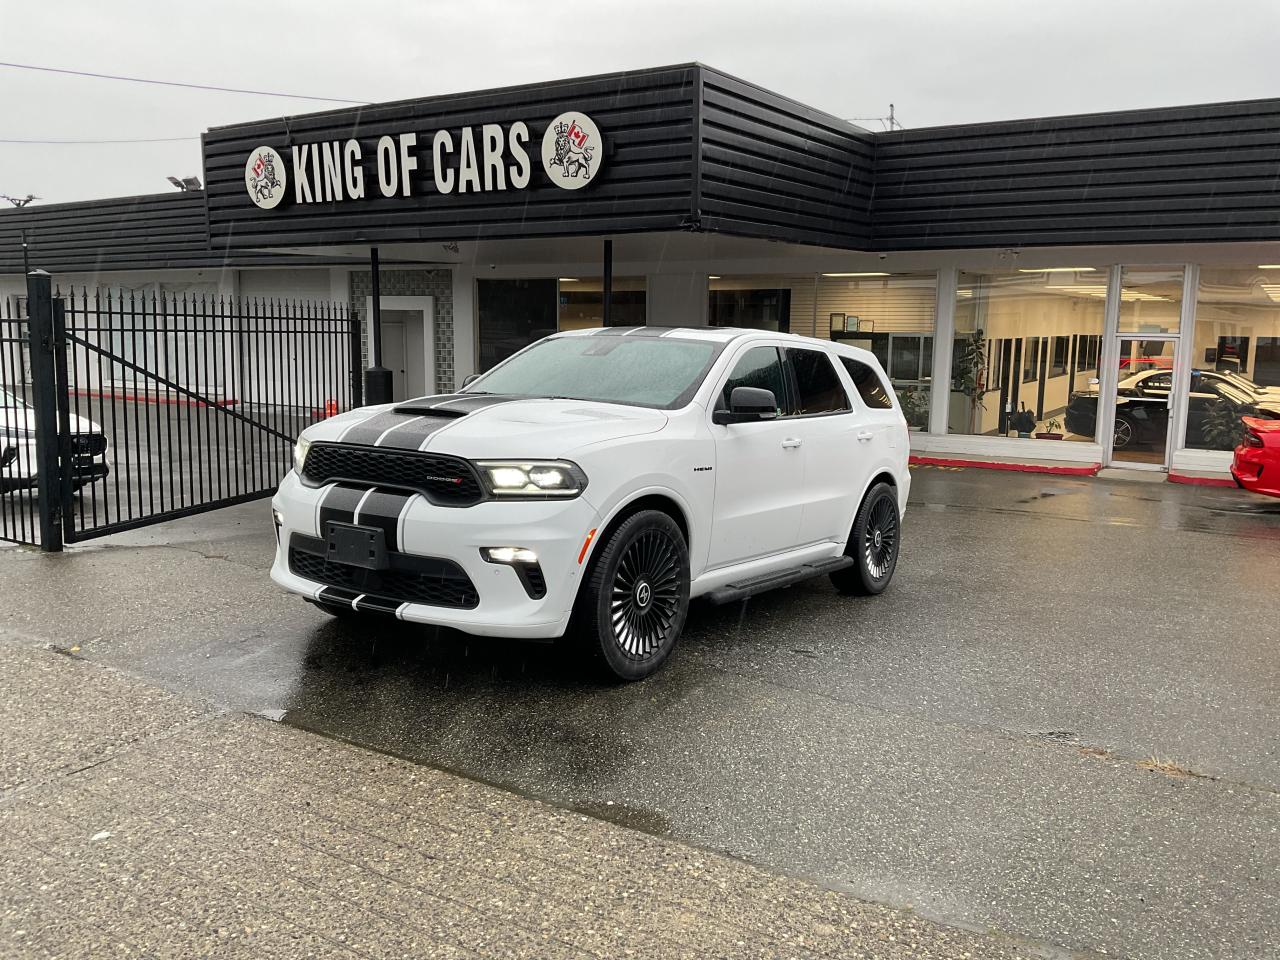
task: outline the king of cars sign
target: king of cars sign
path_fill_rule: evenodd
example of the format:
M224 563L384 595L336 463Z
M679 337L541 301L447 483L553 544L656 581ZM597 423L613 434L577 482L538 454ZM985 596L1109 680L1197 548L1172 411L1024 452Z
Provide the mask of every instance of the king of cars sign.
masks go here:
M416 132L380 136L372 155L367 156L359 139L336 140L292 145L290 164L268 144L253 149L245 164L245 185L250 199L261 209L275 209L287 196L297 205L366 199L375 189L381 197L408 197L430 192L445 194L485 193L527 189L531 183L530 128L523 120L506 125L492 124L438 130L420 142ZM566 190L580 190L596 180L604 163L603 139L595 123L582 111L563 112L545 127L541 142L541 162L549 182Z

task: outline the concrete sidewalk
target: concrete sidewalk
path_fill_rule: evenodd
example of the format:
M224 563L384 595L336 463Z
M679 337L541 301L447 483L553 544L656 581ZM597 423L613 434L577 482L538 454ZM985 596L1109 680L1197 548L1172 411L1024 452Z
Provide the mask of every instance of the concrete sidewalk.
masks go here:
M942 926L695 849L558 809L451 775L170 693L31 637L0 630L0 957L525 957L546 960L565 957L1006 958L1035 956L1007 940Z

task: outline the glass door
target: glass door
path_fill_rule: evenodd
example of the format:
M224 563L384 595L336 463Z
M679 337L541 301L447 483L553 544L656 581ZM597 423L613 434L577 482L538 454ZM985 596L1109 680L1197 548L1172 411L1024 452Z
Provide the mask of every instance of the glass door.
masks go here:
M1178 342L1177 337L1149 335L1139 338L1122 334L1119 338L1117 375L1112 405L1112 434L1110 446L1110 463L1118 466L1161 469L1168 468L1170 426L1173 418L1173 386L1175 382L1175 359Z

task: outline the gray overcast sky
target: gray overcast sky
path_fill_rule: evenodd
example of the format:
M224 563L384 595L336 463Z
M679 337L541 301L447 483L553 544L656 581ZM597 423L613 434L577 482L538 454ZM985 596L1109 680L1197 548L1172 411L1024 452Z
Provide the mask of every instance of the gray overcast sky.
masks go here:
M189 2L0 0L1 59L133 76L375 101L399 99L697 60L845 118L881 116L893 100L906 127L1131 108L1280 96L1276 39L1280 34L1280 4L1273 0L1058 0L904 0L885 2L634 0L395 2L388 0L278 0ZM326 108L306 101L167 88L0 68L0 138L58 139L195 137L210 126ZM200 172L199 142L135 145L0 145L0 194L34 194L52 202L165 191L165 176Z

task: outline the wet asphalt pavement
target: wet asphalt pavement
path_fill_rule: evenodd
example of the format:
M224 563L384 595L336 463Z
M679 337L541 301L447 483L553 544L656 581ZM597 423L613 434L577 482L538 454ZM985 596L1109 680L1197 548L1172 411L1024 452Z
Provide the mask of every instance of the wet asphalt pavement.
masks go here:
M561 647L473 639L395 624L335 622L275 589L265 577L272 540L264 502L137 533L53 559L10 551L0 564L0 590L21 598L8 620L13 631L59 622L64 644L164 685L700 846L962 926L998 930L1044 948L1146 957L1269 957L1280 938L1280 503L1229 490L969 471L917 469L896 581L881 598L848 599L820 580L732 607L694 606L682 644L666 670L642 684L605 688L584 677Z

